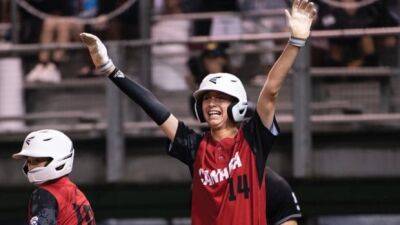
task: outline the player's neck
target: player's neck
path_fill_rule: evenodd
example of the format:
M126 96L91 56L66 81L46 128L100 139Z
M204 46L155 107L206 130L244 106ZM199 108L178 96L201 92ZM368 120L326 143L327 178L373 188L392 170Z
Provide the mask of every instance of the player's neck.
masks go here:
M211 135L214 140L219 141L225 138L234 138L238 131L238 128L236 127L225 127L227 128L223 128L211 129Z

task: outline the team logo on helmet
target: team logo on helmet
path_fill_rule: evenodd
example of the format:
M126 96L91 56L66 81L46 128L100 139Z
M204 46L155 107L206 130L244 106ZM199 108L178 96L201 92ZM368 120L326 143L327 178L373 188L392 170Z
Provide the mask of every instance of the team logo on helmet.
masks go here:
M209 80L211 82L215 84L216 84L217 80L218 79L222 77L220 76L216 76L218 77L214 77Z
M27 145L30 145L31 140L36 137L34 136L27 138L25 141Z

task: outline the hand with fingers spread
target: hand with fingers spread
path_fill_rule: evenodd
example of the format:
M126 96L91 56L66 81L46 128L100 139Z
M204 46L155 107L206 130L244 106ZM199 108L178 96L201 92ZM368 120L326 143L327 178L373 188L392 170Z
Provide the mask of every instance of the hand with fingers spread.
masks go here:
M316 16L317 12L316 8L313 2L308 2L308 0L294 0L291 11L285 10L285 12L289 26L291 34L291 39L289 42L290 44L301 47L305 45L305 40L309 37L310 33L310 29L312 22Z
M107 53L107 50L105 46L100 39L96 36L92 34L86 33L82 33L81 32L80 37L82 41L87 47L89 51L90 55L95 66L100 72L106 75L108 75L112 73L115 69L115 67L113 63L109 57Z

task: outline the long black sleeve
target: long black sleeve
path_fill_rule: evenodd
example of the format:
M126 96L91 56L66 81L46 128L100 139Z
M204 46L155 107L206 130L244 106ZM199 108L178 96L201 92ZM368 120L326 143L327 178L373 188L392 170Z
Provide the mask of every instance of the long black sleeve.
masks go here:
M110 80L122 91L131 99L136 103L159 125L163 124L168 118L171 114L161 102L147 89L136 82L131 80L124 75L119 69L115 69L109 76Z

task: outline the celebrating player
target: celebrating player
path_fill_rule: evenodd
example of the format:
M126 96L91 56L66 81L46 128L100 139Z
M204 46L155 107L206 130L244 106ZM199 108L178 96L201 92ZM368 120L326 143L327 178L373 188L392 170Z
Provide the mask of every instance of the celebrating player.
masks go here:
M41 130L30 133L25 139L21 151L12 156L16 159L25 159L26 161L23 167L23 173L27 176L29 181L38 187L33 193L29 205L29 225L96 225L94 215L89 202L84 195L72 181L68 178L68 174L72 171L73 164L74 150L72 142L66 135L59 131L55 130Z
M189 128L168 111L164 105L158 101L150 91L125 76L123 72L116 68L108 56L104 44L94 35L82 33L81 38L88 48L95 66L112 80L116 85L145 111L160 127L171 142L168 150L168 154L178 159L187 165L191 172L193 186L191 216L193 225L266 225L266 206L264 170L267 158L275 138L279 131L277 123L274 118L276 98L285 78L295 59L301 47L309 36L311 23L316 13L314 5L306 0L295 0L291 12L286 11L291 33L291 37L283 52L269 73L258 100L255 114L247 121L243 121L247 106L247 98L245 90L240 80L234 75L225 73L209 74L203 79L198 90L194 92L196 113L199 120L208 124L210 131L200 134Z
M297 222L302 216L297 198L295 194L292 190L290 186L284 178L268 167L267 166L266 173L266 187L267 209L267 225L297 225Z

